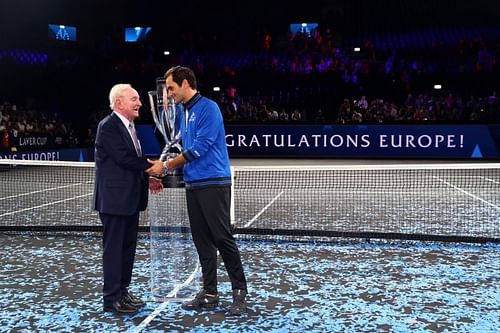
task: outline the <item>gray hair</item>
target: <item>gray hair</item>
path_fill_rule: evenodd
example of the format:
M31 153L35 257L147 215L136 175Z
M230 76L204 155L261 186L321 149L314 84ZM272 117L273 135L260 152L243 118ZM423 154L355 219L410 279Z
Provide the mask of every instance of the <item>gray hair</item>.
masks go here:
M111 89L109 95L110 106L111 110L114 110L115 102L118 97L122 96L122 92L127 89L130 88L132 88L130 84L115 84Z

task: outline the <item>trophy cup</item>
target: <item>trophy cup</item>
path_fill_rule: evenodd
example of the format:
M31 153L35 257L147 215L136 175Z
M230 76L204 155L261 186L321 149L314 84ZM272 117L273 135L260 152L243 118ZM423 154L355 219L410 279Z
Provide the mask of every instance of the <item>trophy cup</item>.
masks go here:
M159 194L149 196L148 217L150 226L151 254L151 290L153 299L161 302L170 301L184 301L191 298L200 288L199 278L201 271L197 254L190 233L182 171L178 169L173 172L168 172L161 177L164 188ZM176 108L173 98L168 95L164 78L157 78L156 83L156 91L149 91L148 93L153 119L158 130L166 143L159 158L162 162L174 157L183 151L180 143L181 134L177 125L176 129Z
M149 91L148 93L152 115L157 129L159 130L165 142L165 145L162 151L159 159L162 161L166 161L167 159L172 158L182 151L182 148L180 144L181 134L179 130L175 125L176 119L176 107L173 99L170 95L169 97L166 89L165 80L159 77L156 81L156 91ZM178 152L172 151L174 147Z

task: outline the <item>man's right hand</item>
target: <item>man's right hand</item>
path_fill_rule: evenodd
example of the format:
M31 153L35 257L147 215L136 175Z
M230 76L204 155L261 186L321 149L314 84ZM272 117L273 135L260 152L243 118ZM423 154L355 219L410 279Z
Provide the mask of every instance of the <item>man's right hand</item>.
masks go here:
M147 159L147 160L152 166L144 171L150 175L159 177L163 176L164 172L163 162L159 160L153 160Z

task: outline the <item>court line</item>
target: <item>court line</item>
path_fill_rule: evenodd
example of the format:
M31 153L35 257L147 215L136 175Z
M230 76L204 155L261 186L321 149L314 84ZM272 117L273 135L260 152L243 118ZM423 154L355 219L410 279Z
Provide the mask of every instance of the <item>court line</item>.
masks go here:
M170 302L167 300L161 304L132 331L134 333L138 333L148 326L152 320L162 312ZM196 276L197 272L201 269L199 263L197 263L197 267L195 269L190 275L183 283L178 285L166 296L167 298L172 297L182 288L188 285L193 281Z
M254 221L270 207L284 192L284 190L282 190L279 194L272 199L260 212L251 219L248 223L244 225L245 228L249 227Z
M496 184L500 184L500 182L489 178L486 178L484 179L490 182L492 182Z
M69 187L82 185L92 183L92 181L88 181L83 183L78 183L61 186L56 187L52 188L39 190L25 193L18 194L0 198L0 201L3 200L19 197L29 195L38 193L51 191Z
M401 189L393 189L389 188L386 190L377 190L366 188L357 188L345 189L335 188L335 193L332 192L332 188L325 188L321 189L315 188L311 188L309 189L300 189L300 192L309 192L318 193L323 192L332 193L330 196L333 197L337 197L342 196L347 197L347 195L352 194L350 197L354 197L374 195L393 196L396 194L399 195L418 195L427 196L429 195L428 191L436 188L414 188L413 190ZM246 198L241 193L236 199L242 201L241 197ZM297 198L296 195L289 200L293 200ZM441 195L440 193L437 194Z
M433 176L433 177L442 182L463 193L474 198L475 199L482 201L482 202L495 208L500 210L500 206L498 206L487 201L477 196L458 187L444 180L439 178L440 177Z
M54 202L48 203L42 205L26 208L19 210L5 213L0 215L0 217L2 217L14 214L19 213L26 211L44 207L60 203L76 199L88 196L93 195L93 193L87 193L89 194L84 194L82 195L64 199L63 200L59 200Z

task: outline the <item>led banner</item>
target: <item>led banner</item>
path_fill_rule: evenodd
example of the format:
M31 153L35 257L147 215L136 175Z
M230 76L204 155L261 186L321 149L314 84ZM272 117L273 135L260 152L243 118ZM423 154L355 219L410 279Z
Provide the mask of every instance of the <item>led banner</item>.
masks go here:
M262 157L275 158L279 157L300 158L406 158L448 159L500 159L500 125L374 125L348 126L266 125L227 125L226 130L226 141L231 158L246 157ZM33 149L29 151L0 150L0 159L56 160L77 161L93 161L94 147L75 149ZM154 126L143 125L138 127L138 134L145 155L155 158L159 156L161 149L158 138L154 132Z
M5 152L0 151L0 159L23 160L32 160L55 161L78 161L85 162L94 161L94 148L76 148L74 149L62 149L44 150L22 151L16 151L12 152L3 151Z
M303 157L336 158L448 158L467 159L471 158L486 159L495 159L499 157L500 145L500 125L366 125L352 126L348 125L310 126L271 125L263 126L241 126L227 125L226 130L226 140L229 151L230 157L285 157L298 158Z
M71 138L68 136L63 136L59 135L55 136L51 135L25 135L17 134L15 135L6 131L2 132L2 138L1 142L0 151L6 151L10 150L21 151L27 151L40 150L52 148L63 148L69 144L70 144Z

